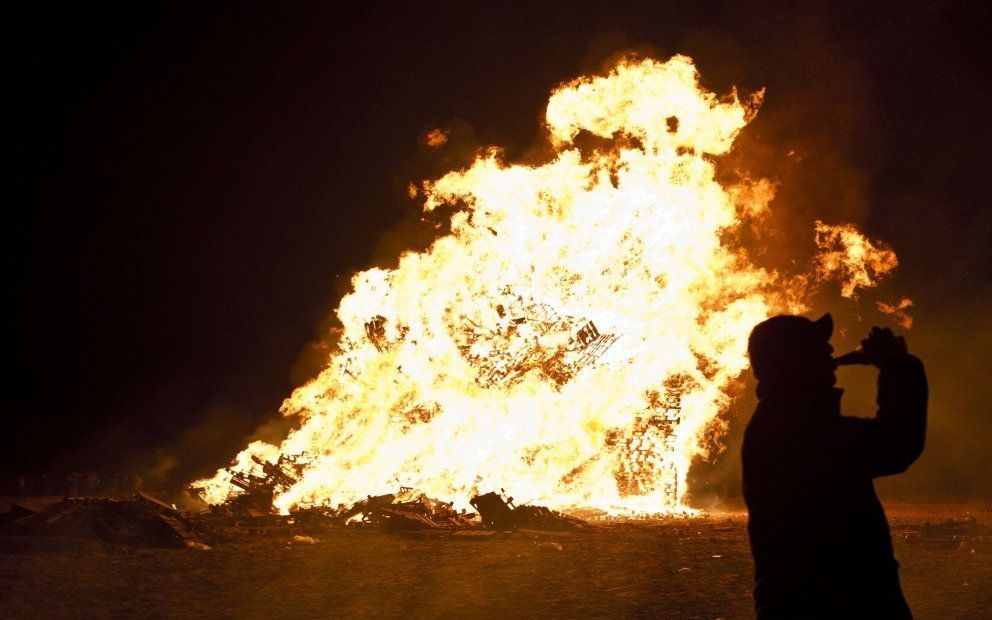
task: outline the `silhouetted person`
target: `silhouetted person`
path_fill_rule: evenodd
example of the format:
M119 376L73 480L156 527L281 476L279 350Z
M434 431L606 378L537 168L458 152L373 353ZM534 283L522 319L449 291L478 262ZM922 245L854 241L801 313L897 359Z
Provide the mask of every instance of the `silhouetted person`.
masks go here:
M796 316L774 316L755 327L749 339L749 355L757 383L758 406L746 429L742 451L744 496L749 512L749 533L755 564L755 601L758 619L857 618L912 618L901 591L886 518L873 486L873 478L903 472L921 453L925 439L927 386L922 362L907 353L905 342L887 329L874 328L862 344L864 362L879 366L877 416L870 419L841 416L831 344L832 320L828 313L816 321Z

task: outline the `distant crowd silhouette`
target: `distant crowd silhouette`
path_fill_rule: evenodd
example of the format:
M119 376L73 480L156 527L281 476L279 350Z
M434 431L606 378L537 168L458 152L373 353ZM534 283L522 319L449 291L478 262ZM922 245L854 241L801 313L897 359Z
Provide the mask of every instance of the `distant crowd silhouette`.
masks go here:
M921 455L925 438L928 389L922 362L907 352L905 341L887 329L873 328L856 356L844 356L879 368L876 417L868 419L843 416L839 408L842 390L835 388L835 362L830 340L834 326L829 313L815 321L799 316L775 316L755 326L747 346L757 385L758 404L745 432L742 452L744 497L749 513L748 529L755 566L754 598L758 620L838 618L911 619L911 612L902 594L886 516L874 490L873 478L904 472Z

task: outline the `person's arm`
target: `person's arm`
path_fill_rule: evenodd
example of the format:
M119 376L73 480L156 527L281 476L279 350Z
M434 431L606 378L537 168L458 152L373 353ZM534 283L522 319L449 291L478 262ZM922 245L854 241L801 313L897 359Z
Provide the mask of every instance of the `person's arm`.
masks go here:
M922 362L913 355L902 354L886 362L881 368L878 380L878 393L877 402L879 407L875 420L879 428L879 440L878 453L873 469L873 476L882 476L904 472L920 455L924 446L926 430L928 387Z
M904 339L894 337L890 330L875 328L862 344L868 362L880 367L877 402L879 407L876 417L871 419L841 417L835 446L840 469L856 477L877 477L904 472L920 455L924 446L926 429L928 388L922 361L907 352Z

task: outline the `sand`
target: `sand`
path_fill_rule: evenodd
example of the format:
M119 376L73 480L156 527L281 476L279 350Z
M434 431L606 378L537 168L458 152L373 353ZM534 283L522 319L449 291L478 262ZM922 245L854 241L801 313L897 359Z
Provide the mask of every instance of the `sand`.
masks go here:
M601 527L573 534L522 533L476 540L431 540L368 532L327 532L314 540L256 539L226 543L209 550L132 549L93 541L70 541L0 536L0 616L7 618L98 617L324 618L350 617L472 617L626 618L633 617L704 619L752 617L751 585L752 573L743 515L735 513L687 523L672 522ZM915 542L894 536L905 594L918 619L992 618L992 548L978 544L934 544ZM976 513L983 522L992 521L989 505L889 505L890 521L904 529L922 521Z

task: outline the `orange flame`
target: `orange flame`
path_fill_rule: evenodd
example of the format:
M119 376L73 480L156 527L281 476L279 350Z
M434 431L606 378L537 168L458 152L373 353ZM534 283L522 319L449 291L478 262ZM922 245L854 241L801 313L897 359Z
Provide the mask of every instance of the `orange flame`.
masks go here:
M440 128L433 128L425 135L424 140L427 146L434 148L440 147L447 143L449 137L447 131Z
M877 308L884 314L891 315L900 326L908 330L912 328L914 321L908 310L914 305L912 299L906 298L902 298L898 303L888 304L881 301L877 302Z
M256 441L239 455L232 471L249 472L253 455L272 463L280 454L299 455L305 464L300 480L276 495L276 507L343 503L408 486L467 508L471 495L507 486L517 498L559 508L594 507L613 513L682 511L689 462L713 449L704 437L718 436L729 399L726 389L747 366L746 341L751 327L774 312L802 310L807 276L790 277L756 267L729 239L743 220L767 211L775 187L765 179L744 179L726 188L716 181L713 157L727 153L755 110L761 94L742 104L735 91L722 99L701 87L691 58L676 56L667 61L624 59L605 76L578 79L553 91L546 110L546 124L554 156L542 165L508 164L497 149L484 151L471 166L410 190L422 198L428 218L450 213L450 231L425 251L404 253L395 269L370 269L356 274L336 313L342 325L339 342L324 371L285 400L281 412L298 418L298 426L279 447ZM820 277L842 277L845 297L895 268L895 255L846 226L832 227L817 223ZM229 471L193 484L209 502L221 502L233 492ZM580 146L582 133L599 137L596 147Z
M857 299L857 289L876 285L879 280L892 272L898 265L896 254L882 241L870 241L852 225L828 225L818 220L815 224L816 243L820 250L817 256L817 267L818 275L825 279L835 278L841 280L841 295L847 298Z

